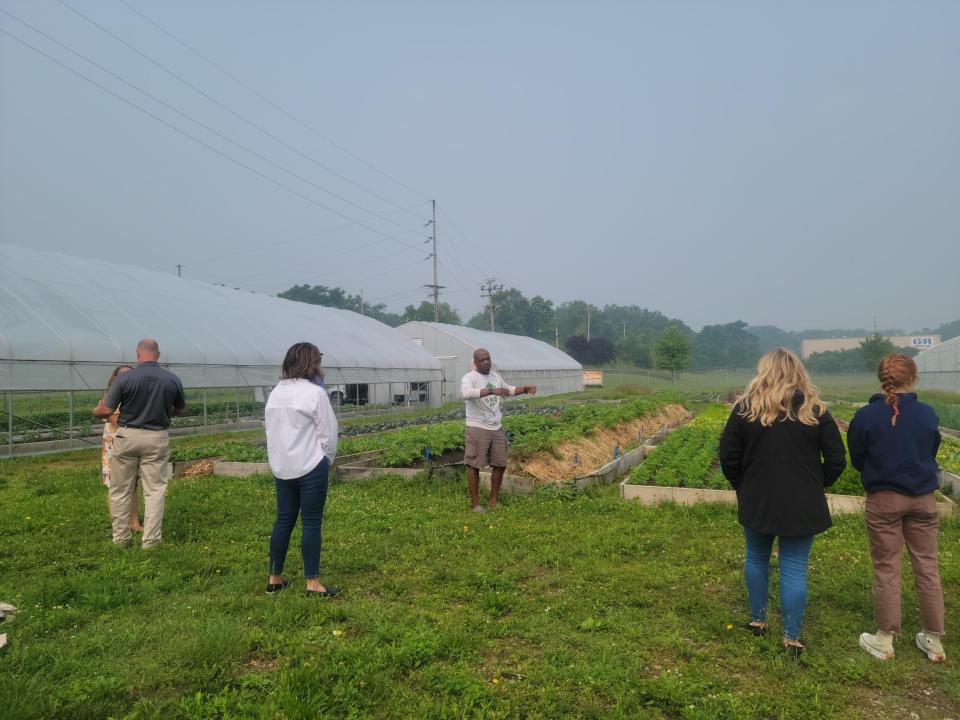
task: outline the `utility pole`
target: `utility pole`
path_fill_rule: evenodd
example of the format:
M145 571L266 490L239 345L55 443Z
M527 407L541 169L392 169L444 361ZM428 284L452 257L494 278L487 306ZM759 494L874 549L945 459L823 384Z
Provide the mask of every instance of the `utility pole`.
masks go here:
M555 346L558 350L559 348L559 326L557 323L555 326Z
M362 287L360 291L359 302L359 311L362 317L364 314L364 304L363 295L363 291Z
M178 277L182 277L181 272L182 267L181 263L176 265L178 273Z
M430 240L432 241L432 251L431 255L433 262L433 284L423 286L431 290L433 298L434 310L434 322L439 322L440 318L439 307L439 290L445 287L438 284L438 266L437 243L436 216L436 201L432 199L432 219L430 222L432 229Z
M496 292L502 291L505 287L501 284L496 286L494 278L488 278L481 287L481 297L488 299L488 307L490 314L491 332L495 332L495 303L494 296Z
M624 320L623 325L623 339L625 339L626 335L626 324Z
M587 333L586 338L588 343L590 342L591 326L591 306L588 305L587 320Z

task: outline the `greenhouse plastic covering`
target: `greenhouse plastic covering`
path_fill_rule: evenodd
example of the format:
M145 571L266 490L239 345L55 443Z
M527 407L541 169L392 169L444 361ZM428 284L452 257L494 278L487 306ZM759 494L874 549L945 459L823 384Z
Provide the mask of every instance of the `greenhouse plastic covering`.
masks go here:
M276 382L284 354L293 342L311 341L321 348L328 384L440 381L442 372L438 360L389 326L353 312L300 303L232 289L129 266L0 244L0 390L74 390L102 388L111 369L121 363L134 364L136 343L143 337L155 338L161 347L160 363L178 373L187 387L273 386Z
M943 342L917 355L915 359L920 375L920 387L926 389L960 392L960 336Z
M443 354L443 339L438 337L433 343L423 336L431 332L439 336L445 335L474 350L481 347L488 350L497 369L502 372L513 370L571 370L582 371L582 365L565 353L544 342L525 336L478 330L468 327L440 323L412 322L401 325L398 329L409 337L422 337L424 346L430 349L437 349L439 354Z
M583 387L582 366L567 354L544 342L525 336L476 330L468 327L437 323L411 322L400 326L398 330L437 356L440 360L444 375L443 398L447 402L459 400L460 378L470 369L474 350L481 347L490 352L494 367L508 383L515 385L536 385L541 396L582 391Z
M923 372L960 372L960 336L943 342L918 354L915 359L919 370Z

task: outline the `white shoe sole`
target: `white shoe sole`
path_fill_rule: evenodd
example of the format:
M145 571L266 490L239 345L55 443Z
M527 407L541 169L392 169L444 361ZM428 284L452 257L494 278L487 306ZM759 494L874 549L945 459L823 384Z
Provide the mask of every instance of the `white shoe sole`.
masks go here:
M880 660L889 660L894 658L894 654L893 651L887 653L868 644L862 634L859 639L859 643L860 647L874 657Z
M936 653L929 650L922 642L920 633L918 633L916 637L916 645L927 657L931 662L938 663L945 661L945 653Z

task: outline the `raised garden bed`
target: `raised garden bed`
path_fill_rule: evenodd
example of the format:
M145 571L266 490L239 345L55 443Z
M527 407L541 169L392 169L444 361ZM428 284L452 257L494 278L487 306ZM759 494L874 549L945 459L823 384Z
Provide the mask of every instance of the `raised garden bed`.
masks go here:
M620 484L620 496L625 499L639 500L643 504L652 505L670 502L686 505L708 502L736 505L736 495L720 471L717 456L720 435L729 412L728 408L718 405L709 407L688 424L676 430L641 464ZM848 456L847 466L839 479L830 487L840 492L826 493L831 513L838 514L863 512L865 501L864 491L859 480L859 473L850 465ZM941 486L947 494L938 494L938 505L941 516L947 517L955 515L956 505L947 495L960 491L960 477L944 470L941 474ZM846 433L842 435L846 445Z
M588 473L567 478L542 480L529 475L505 473L500 490L510 494L530 494L538 488L551 485L569 487L579 493L590 486L611 484L628 472L650 454L659 442L673 430L672 426L664 425L650 437L640 439L639 446L629 450L612 461ZM483 471L480 475L481 485L485 490L490 488L490 471Z
M579 443L585 438L603 447L601 463L590 463L584 450L584 462L568 463L577 477L612 480L642 458L642 453L620 451L629 448L631 438L636 443L638 422L654 426L654 432L664 425L658 420L665 411L675 420L684 419L687 414L679 403L680 395L670 392L611 405L590 404L565 407L546 414L539 413L515 415L505 418L504 427L512 437L511 463L517 467L547 456L563 460L568 445ZM457 464L462 460L464 429L462 421L450 421L427 426L410 427L399 430L340 439L336 471L341 479L389 473L415 475L430 467ZM269 472L265 447L248 443L227 442L174 453L175 460L220 458L214 466L214 472L241 475ZM430 465L425 461L427 448L430 456ZM598 470L582 470L603 464ZM620 438L614 443L609 442L611 437ZM347 456L354 456L349 465ZM563 482L570 478L558 477Z

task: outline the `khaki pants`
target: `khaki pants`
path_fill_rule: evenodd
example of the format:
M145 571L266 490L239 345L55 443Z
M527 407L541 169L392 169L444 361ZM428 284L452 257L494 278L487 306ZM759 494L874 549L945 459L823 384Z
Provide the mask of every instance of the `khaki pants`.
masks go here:
M880 491L868 494L866 502L866 517L874 575L873 593L878 630L901 633L901 567L904 542L907 547L911 562L924 631L943 634L945 620L944 601L938 568L938 538L939 516L934 493L917 496L909 496L891 491Z
M138 474L142 483L145 503L143 547L150 548L160 543L162 539L161 527L164 511L165 494L170 474L169 457L169 433L165 430L156 431L125 427L119 427L114 438L110 474L109 492L114 544L123 544L131 539L132 534L128 524L132 505L135 500L135 488Z
M465 440L464 461L466 465L473 468L480 469L488 465L492 467L507 467L508 445L506 436L502 428L495 430L465 426Z

